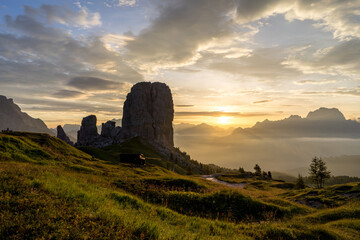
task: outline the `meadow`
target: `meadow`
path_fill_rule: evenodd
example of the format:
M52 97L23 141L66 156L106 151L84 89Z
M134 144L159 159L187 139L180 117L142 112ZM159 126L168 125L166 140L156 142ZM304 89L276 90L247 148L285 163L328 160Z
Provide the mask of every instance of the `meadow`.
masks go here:
M86 153L68 145L58 139L45 134L20 133L0 134L0 239L357 239L360 234L360 183L351 183L331 186L320 190L311 188L296 190L292 188L290 183L274 180L246 179L223 175L219 179L231 182L241 181L246 182L245 188L234 188L208 181L198 175L184 175L180 166L176 172L167 169L169 159L159 159L155 150L142 145L139 150L154 159L143 166L119 163L110 151L123 152L136 147L125 144L97 150L87 148ZM308 201L319 202L322 205L312 206Z

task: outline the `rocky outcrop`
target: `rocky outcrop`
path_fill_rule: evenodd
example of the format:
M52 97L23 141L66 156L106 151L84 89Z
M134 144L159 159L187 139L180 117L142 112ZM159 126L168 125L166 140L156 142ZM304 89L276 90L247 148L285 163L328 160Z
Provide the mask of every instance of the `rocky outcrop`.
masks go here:
M78 132L77 143L81 146L88 146L92 141L92 140L98 136L97 128L96 125L97 119L95 115L91 115L84 118L83 118L80 129Z
M95 115L89 115L91 116L84 117L81 123L81 126L79 131L78 132L77 141L77 145L80 146L88 146L92 145L92 144L99 135L97 131L97 129L96 125L97 119Z
M82 121L81 127L78 133L78 137L76 146L94 146L96 147L109 145L115 143L120 143L130 138L139 136L144 139L155 143L165 147L173 147L173 127L172 122L174 117L174 113L172 95L170 89L166 84L157 82L153 83L147 82L141 82L133 86L124 103L122 123L122 127L116 127L115 121L109 121L102 124L101 136L98 134L96 126L96 116L92 115L84 118Z
M101 135L101 136L110 138L111 137L111 133L112 131L115 127L115 122L113 121L107 121L107 122L102 124Z
M129 138L139 136L150 141L154 141L168 147L173 147L173 128L172 123L174 116L174 112L172 96L170 88L166 84L157 82L153 83L147 82L142 82L134 85L128 95L124 104L122 123L122 134L124 138Z
M80 129L78 132L77 142L74 146L85 146L102 147L107 146L113 144L113 140L111 138L105 137L102 136L98 134L97 127L96 125L97 119L95 115L91 115L86 117L82 120Z
M20 107L13 102L13 99L8 99L4 96L0 96L0 130L9 129L15 131L35 132L42 133L46 133L54 135L47 127L45 123L41 120L32 118L28 114L21 111Z
M61 125L57 126L57 137L65 142L70 145L73 146L73 144L74 144L66 134Z

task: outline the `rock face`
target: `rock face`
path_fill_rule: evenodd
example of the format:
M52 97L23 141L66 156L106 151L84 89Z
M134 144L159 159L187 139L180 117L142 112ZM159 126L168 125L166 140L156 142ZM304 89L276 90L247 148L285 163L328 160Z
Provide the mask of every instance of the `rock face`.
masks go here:
M115 122L113 121L107 121L107 122L102 124L101 135L101 136L106 137L111 137L111 133L112 131L115 127Z
M80 129L78 132L77 140L77 144L80 146L88 146L98 135L97 129L96 125L97 119L95 115L91 115L84 118L83 118Z
M166 84L157 82L153 83L147 82L142 82L134 85L128 95L124 104L122 123L122 131L123 137L128 138L140 136L148 140L157 142L165 146L174 146L173 139L173 128L172 123L174 116L174 112L172 96L170 88Z
M57 126L57 137L70 145L73 145L73 143L66 134L61 125Z
M113 139L109 136L111 135L106 136L107 137L98 134L98 130L96 125L97 119L95 115L91 115L84 118L83 119L81 125L79 132L78 130L77 143L74 145L78 147L81 146L85 146L102 147L110 145L114 143ZM105 131L104 133L108 134L108 132L112 125L112 123L105 123L106 126L104 130ZM115 123L114 126L115 128ZM111 134L111 130L110 133Z
M15 104L12 99L8 99L4 96L0 96L0 130L4 130L8 128L11 130L16 131L34 132L43 133L47 133L53 135L53 133L48 129L46 125L43 121L39 119L35 119L31 117L26 113L22 112L18 105Z

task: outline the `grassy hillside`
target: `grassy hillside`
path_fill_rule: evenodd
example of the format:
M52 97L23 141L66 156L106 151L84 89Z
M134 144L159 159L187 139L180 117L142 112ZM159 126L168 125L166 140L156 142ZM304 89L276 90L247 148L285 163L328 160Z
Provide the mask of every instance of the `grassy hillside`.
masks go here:
M98 157L94 157L45 134L15 133L11 135L0 133L0 222L0 239L64 239L252 239L358 239L360 232L360 204L356 197L350 198L340 201L334 206L325 206L321 209L313 208L297 203L297 197L311 190L293 190L271 187L263 189L248 186L244 189L237 189L214 183L197 176L180 175L165 168L151 163L141 167L128 164L122 164L109 157L124 151L137 150L134 145L111 147L114 152L91 149L86 151ZM323 189L322 192L336 195L340 189ZM346 194L352 193L358 186L353 184L346 190ZM155 153L147 152L149 156L156 158Z
M151 146L147 142L143 141L138 137L129 140L120 144L111 145L103 148L86 147L82 147L79 149L85 152L100 159L113 162L118 162L120 158L120 153L142 153L147 158L146 163L152 164L166 168L170 170L174 169L175 172L182 174L186 174L186 169L182 168L177 164L166 159Z

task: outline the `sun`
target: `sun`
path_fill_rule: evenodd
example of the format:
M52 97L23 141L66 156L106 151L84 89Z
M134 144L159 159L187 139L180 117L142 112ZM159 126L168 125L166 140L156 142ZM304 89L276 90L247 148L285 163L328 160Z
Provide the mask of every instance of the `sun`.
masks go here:
M218 117L218 121L216 121L220 124L229 124L230 122L230 117L224 116L220 116L222 117Z

